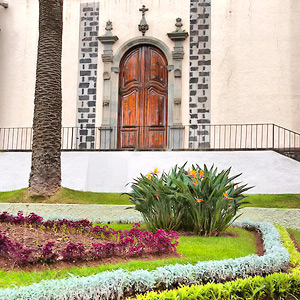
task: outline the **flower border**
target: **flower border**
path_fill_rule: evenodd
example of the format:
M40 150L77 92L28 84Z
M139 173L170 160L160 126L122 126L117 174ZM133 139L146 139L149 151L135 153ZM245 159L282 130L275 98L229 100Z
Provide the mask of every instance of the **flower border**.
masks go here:
M27 300L34 299L118 299L129 293L135 292L139 293L144 292L158 286L163 288L167 288L177 284L192 284L206 282L218 282L226 280L231 280L252 275L262 275L280 271L286 268L289 262L289 253L282 245L279 233L272 224L264 222L256 223L249 221L235 223L236 226L250 230L259 230L262 234L265 252L264 256L250 255L241 258L216 261L199 262L195 265L188 264L184 265L180 264L172 265L161 267L151 271L145 270L138 270L131 272L127 272L121 269L99 273L88 277L77 277L73 276L68 278L57 280L46 280L27 286L0 290L0 299L6 300L19 299Z

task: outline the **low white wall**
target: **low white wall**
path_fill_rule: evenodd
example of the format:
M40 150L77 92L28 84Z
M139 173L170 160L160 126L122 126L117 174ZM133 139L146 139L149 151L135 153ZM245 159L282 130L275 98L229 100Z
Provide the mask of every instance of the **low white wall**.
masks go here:
M300 163L272 151L230 151L214 152L192 151L184 151L180 152L62 152L62 186L78 190L101 192L122 192L130 190L130 186L125 186L141 173L145 174L153 170L157 167L161 172L162 170L169 171L176 163L180 166L187 161L189 166L195 164L211 166L213 164L220 169L232 167L232 175L242 173L240 180L254 187L248 193L300 193ZM30 170L31 158L31 153L23 153L15 152L3 153L0 153L0 191L8 191L27 187Z

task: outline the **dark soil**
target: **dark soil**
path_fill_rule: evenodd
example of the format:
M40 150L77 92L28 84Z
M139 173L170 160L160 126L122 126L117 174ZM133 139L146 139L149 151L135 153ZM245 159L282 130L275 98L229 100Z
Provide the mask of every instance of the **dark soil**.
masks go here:
M67 232L55 232L51 230L45 230L33 228L33 227L0 223L0 231L5 232L12 242L19 242L26 248L30 248L38 250L48 242L55 242L55 248L58 252L67 246L68 243L83 243L87 249L93 243L106 242L105 240L101 240L94 237L78 233L74 234ZM0 256L0 269L7 271L8 270L39 271L53 269L57 270L66 268L79 267L88 267L106 264L115 264L121 262L129 262L137 259L146 261L157 259L159 256L147 255L140 257L120 257L106 258L96 261L80 261L74 262L58 261L52 264L41 264L22 266L22 267L12 264L12 262ZM255 231L251 232L255 235L256 241L257 255L264 255L264 250L262 242L261 234ZM229 237L234 238L238 236L238 234L229 232L225 232L221 237ZM158 258L164 259L174 257L174 255L162 255ZM192 235L192 233L185 233L181 232L177 234L180 236ZM180 253L176 255L180 258Z

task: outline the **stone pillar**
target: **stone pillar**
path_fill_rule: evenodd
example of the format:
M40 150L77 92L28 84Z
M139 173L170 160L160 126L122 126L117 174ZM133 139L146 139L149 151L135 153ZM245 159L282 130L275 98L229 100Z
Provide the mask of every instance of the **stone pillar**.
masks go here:
M113 52L112 47L114 43L118 40L118 36L113 36L111 32L112 28L112 22L108 21L106 24L106 31L105 35L98 37L98 39L104 46L102 57L103 65L103 101L102 120L102 124L100 128L100 149L111 149L114 145L114 130L116 131L117 129L111 127L110 117L111 103L111 75L113 59Z
M168 37L174 42L174 50L172 53L174 65L174 94L173 117L173 124L170 128L169 137L169 149L179 149L183 148L183 136L184 126L182 125L181 114L182 90L182 60L184 56L183 41L188 37L188 33L181 29L182 25L181 18L177 18L175 26L176 26L176 30L172 33L168 33Z

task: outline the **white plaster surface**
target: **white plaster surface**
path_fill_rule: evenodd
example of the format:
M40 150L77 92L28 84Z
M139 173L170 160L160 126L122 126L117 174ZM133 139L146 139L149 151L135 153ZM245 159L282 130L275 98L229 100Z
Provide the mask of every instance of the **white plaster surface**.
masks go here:
M192 151L138 152L62 152L62 186L78 190L100 192L122 192L130 190L129 183L141 173L145 174L157 168L161 171L168 171L176 164L181 165L188 161L187 167L198 163L201 167L205 164L209 167L213 164L220 170L232 167L232 175L242 173L239 180L254 187L248 192L253 194L266 193L272 194L279 193L300 193L300 163L272 151L222 151L218 152ZM31 158L31 152L0 152L0 191L8 191L27 187L30 170Z

